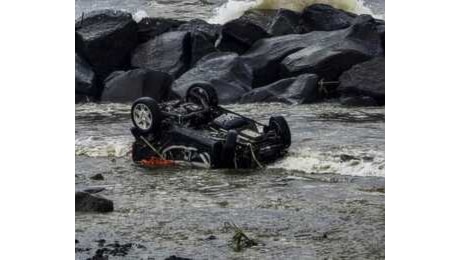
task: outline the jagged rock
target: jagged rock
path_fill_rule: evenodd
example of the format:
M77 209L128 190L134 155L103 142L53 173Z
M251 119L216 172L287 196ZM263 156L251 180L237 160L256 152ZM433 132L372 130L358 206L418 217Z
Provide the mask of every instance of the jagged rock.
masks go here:
M354 66L349 70L343 73L339 80L340 84L337 89L342 97L365 96L373 98L377 103L379 105L385 105L385 58L381 57L378 57L371 60Z
M79 18L76 21L76 42L77 52L86 60L91 64L96 74L102 79L115 70L126 69L129 65L129 60L131 52L137 45L137 25L130 14L126 12L113 10L102 10L90 12L84 15L83 19Z
M268 33L273 36L279 36L291 34L296 34L308 32L303 29L301 22L301 14L290 10L284 9L279 9L274 17L268 27Z
M104 176L102 174L98 173L99 174L96 174L90 177L90 179L95 180L104 180Z
M210 24L205 21L201 19L194 19L184 24L183 24L177 28L177 31L186 31L191 33L200 32L204 34L208 37L214 41L218 38L222 28L222 26L217 24Z
M268 39L263 39L257 42L241 57L253 69L254 77L253 87L259 87L269 84L281 79L281 69L280 62L287 56L308 46L316 44L319 42L338 41L341 36L341 32L312 32L304 35L296 34L270 38Z
M192 66L197 63L200 59L208 54L219 51L215 47L214 43L215 39L210 36L200 31L196 31L196 32L191 33L190 60L190 66Z
M346 28L352 25L353 20L358 15L344 11L325 4L315 4L306 8L302 14L303 19L306 27L310 30L315 31L330 31L342 29Z
M113 211L114 207L113 208L113 203L112 201L102 197L94 195L84 192L76 192L75 195L75 211L80 212L95 212L104 213Z
M270 21L272 20L268 16L262 14L269 12L274 13L274 11L250 11L252 12L247 12L241 17L231 21L223 25L220 39L218 40L217 47L220 51L234 52L241 54L248 50L254 43L260 39L269 37L271 35L267 32Z
M106 80L104 90L102 94L101 100L105 102L132 102L139 98L144 96L151 97L160 102L167 99L170 93L173 78L167 73L145 69L137 69L124 72L118 71L111 74Z
M83 95L83 96L87 95L92 96L96 95L99 91L96 85L96 77L94 72L89 64L84 60L75 52L75 93L78 95Z
M140 45L134 50L131 60L131 65L135 67L148 69L165 72L176 78L178 77L188 69L189 65L190 33L186 32L168 32L154 38L154 39Z
M294 78L290 78L281 80L267 86L255 89L243 95L239 103L271 102L279 102L291 104L303 104L317 101L318 97L318 77L313 74L307 74Z
M139 26L138 33L138 38L140 43L144 43L155 38L156 37L164 33L175 30L185 22L173 19L167 18L159 18L147 17L138 22L138 28Z
M286 57L282 62L282 67L283 75L288 76L293 76L306 73L313 73L328 80L335 80L340 76L342 72L347 70L354 65L370 59L382 53L380 37L377 30L377 22L370 16L366 15L362 15L355 20L353 26L343 31L335 31L342 36L336 39L322 42L318 42Z
M196 84L209 84L215 88L219 98L220 103L229 103L238 101L243 94L251 90L252 76L252 71L241 59L236 53L231 53L224 52L220 53L212 53L204 57L192 68L175 81L173 88L174 92L181 97L184 97L188 88Z

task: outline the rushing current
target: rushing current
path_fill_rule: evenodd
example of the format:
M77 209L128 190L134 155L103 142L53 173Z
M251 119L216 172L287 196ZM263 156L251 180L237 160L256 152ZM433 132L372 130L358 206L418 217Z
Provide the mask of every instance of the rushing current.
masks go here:
M75 108L75 173L76 191L91 188L104 188L101 195L114 201L115 211L108 214L90 214L76 213L75 227L76 235L76 259L86 259L92 257L100 246L99 241L140 244L144 247L133 247L127 256L110 257L110 259L163 259L172 255L198 259L383 259L385 255L385 108L348 108L335 103L325 103L295 106L272 104L231 105L226 107L266 123L271 115L282 115L287 119L292 131L292 145L287 156L262 170L210 170L183 168L169 168L147 169L137 167L130 161L130 149L133 138L130 133L130 104L77 104ZM127 10L139 16L159 16L183 19L201 18L210 22L221 23L237 17L246 10L253 8L288 8L297 10L315 2L328 3L349 11L384 17L384 1L373 0L361 1L307 0L303 1L273 0L257 1L216 0L76 0L75 15L97 9L112 8ZM242 228L246 234L257 241L259 245L236 252L229 244L234 233L225 229L225 222L233 222ZM91 180L91 176L101 173L105 180Z

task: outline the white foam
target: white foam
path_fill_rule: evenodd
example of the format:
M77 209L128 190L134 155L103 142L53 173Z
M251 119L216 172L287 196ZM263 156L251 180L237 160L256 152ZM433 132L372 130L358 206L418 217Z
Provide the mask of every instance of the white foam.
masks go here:
M138 23L144 18L148 17L148 13L146 11L142 10L138 10L133 16L133 20L137 23Z
M228 0L228 2L218 8L214 12L214 16L207 22L218 24L223 24L229 21L237 18L244 14L244 12L250 9L278 9L282 8L300 12L301 11L308 6L315 4L327 4L339 9L340 9L358 14L369 14L379 18L381 18L374 14L369 8L365 6L363 0Z
M324 174L328 173L355 176L374 176L385 177L385 166L384 155L382 152L370 151L365 151L357 152L352 150L346 149L340 151L328 152L324 152L314 151L304 147L295 149L291 149L288 156L275 164L268 167L270 168L291 170L302 171L307 173ZM358 158L345 162L341 161L339 154L346 154ZM363 160L365 157L370 157L374 159Z

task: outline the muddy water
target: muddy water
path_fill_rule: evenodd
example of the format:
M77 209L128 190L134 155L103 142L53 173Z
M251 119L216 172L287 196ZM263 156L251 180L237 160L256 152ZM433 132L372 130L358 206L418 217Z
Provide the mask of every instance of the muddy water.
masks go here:
M285 116L290 124L293 136L293 145L287 157L263 170L206 170L183 168L173 168L145 169L134 166L129 159L129 147L132 140L130 132L129 105L77 105L75 142L76 148L76 190L92 187L105 187L100 194L114 201L115 211L108 214L76 214L76 248L80 248L75 259L87 259L99 248L95 241L103 239L110 243L137 243L146 247L131 249L128 255L118 259L162 259L171 255L201 259L320 259L327 257L351 259L384 259L385 168L384 149L384 108L345 108L328 103L302 106L287 106L278 104L229 106L229 108L263 121L274 113ZM229 244L233 233L224 229L224 222L232 222L238 225L252 238L258 241L258 245L236 253ZM101 172L106 179L100 181L92 180L88 177Z

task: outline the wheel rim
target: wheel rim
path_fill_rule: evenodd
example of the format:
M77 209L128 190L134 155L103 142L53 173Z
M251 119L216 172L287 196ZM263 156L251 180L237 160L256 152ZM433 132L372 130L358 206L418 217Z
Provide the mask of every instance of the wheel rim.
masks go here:
M207 104L209 104L210 100L210 99L207 92L202 88L198 87L191 89L190 93L189 94L191 100L190 101L197 103L201 103L201 101L203 101Z
M140 103L135 106L133 112L133 116L134 122L138 128L142 129L143 130L147 130L151 128L153 124L153 120L152 113L148 107L144 104Z

